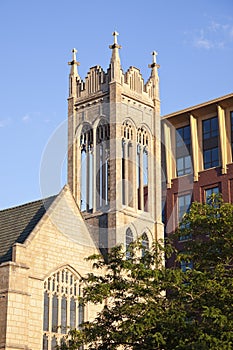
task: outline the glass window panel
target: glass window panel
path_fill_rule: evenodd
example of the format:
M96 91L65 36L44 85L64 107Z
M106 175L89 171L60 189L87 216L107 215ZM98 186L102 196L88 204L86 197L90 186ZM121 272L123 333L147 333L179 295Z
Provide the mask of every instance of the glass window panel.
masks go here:
M131 242L132 244L133 239L133 235L131 230L129 229L127 229L126 234L126 247L127 249L130 244Z
M101 143L99 150L99 204L101 208L103 204L103 146Z
M66 333L67 325L67 301L65 296L63 296L61 302L61 333L65 334Z
M54 296L53 294L52 303L52 330L53 332L57 332L58 324L58 298L56 294Z
M210 137L210 120L204 120L203 123L203 138L206 139Z
M84 150L82 150L81 155L81 211L85 211L86 209L86 198L87 176L87 172L86 155L86 151Z
M178 197L178 215L179 221L181 220L185 213L189 210L191 202L191 196L190 194L186 194Z
M148 153L144 148L143 153L143 185L148 185Z
M205 169L210 167L211 161L211 152L210 150L206 150L205 152L204 150L204 167Z
M137 163L136 161L137 169L137 188L139 188L140 184L140 147L138 144L137 149Z
M143 233L142 238L142 257L145 256L146 249L147 251L149 248L149 241L148 237L146 233Z
M128 145L128 164L127 162L128 168L128 187L127 185L128 193L128 205L132 207L133 207L133 199L134 195L133 190L133 177L134 169L135 165L133 161L133 144L130 142Z
M176 158L177 176L180 176L191 173L191 163L190 146L191 140L190 129L190 125L180 128L177 129L176 138Z
M108 169L109 171L108 159L106 159L105 164L105 203L107 206L108 202Z
M141 193L140 189L141 185L141 180L140 163L140 150L141 148L138 144L137 148L137 152L136 167L136 173L137 189L137 193L138 205L138 209L141 209Z
M220 165L219 164L219 154L218 147L214 148L207 150L204 151L204 169L206 169Z
M177 129L176 138L176 146L179 147L189 146L191 142L190 131L190 127L189 125L181 128L179 128Z
M212 148L212 160L214 163L214 165L218 165L218 158L219 160L218 152L218 148L214 148L213 150Z
M79 325L81 325L84 321L84 306L80 304L79 304L78 308L79 318Z
M181 261L181 268L182 272L186 272L188 270L193 269L193 262L191 261L189 262L185 261Z
M183 139L179 131L177 129L178 133L176 136L176 146L178 147L182 147L183 143Z
M217 185L216 187L210 188L205 190L205 195L206 201L208 204L208 199L209 201L211 195L214 194L218 194L219 192L219 188Z
M219 118L215 117L203 121L202 125L203 127L203 138L204 140L218 136L219 133L218 128L218 119Z
M185 157L177 158L177 176L181 176L183 175L190 174L192 169L191 164L191 157L189 156L183 156Z
M190 156L186 156L184 157L185 169L191 168L191 160Z
M126 259L129 259L130 257L130 252L128 250L130 245L133 241L133 234L131 230L131 229L128 228L126 231Z
M88 197L89 202L88 204L88 208L90 211L93 207L93 176L93 156L92 151L89 151L89 183L88 188L89 192Z
M72 297L70 301L70 325L71 329L75 328L76 326L76 303L74 297Z
M190 174L191 172L191 168L192 166L191 161L191 157L189 156L185 156L184 159L185 167L184 165L185 169L185 174Z
M52 339L51 346L51 350L56 350L57 348L57 344L58 346L57 341L55 337L55 335Z
M211 136L214 137L218 136L218 121L217 117L213 118L211 120Z
M184 130L184 137L185 143L190 143L191 138L190 137L190 126L187 126L183 128Z
M49 325L49 296L47 292L45 292L44 295L44 314L43 325L43 329L44 331L48 331Z
M43 350L48 350L48 338L44 333L43 338Z
M187 195L179 196L178 199L178 216L179 222L181 221L185 213L189 211L191 204L191 194L185 194ZM191 235L182 235L184 236L180 236L179 239L181 241L186 240L191 238Z
M183 170L184 165L183 162L183 156L182 158L178 158L177 161L177 172L182 172Z
M125 191L125 166L126 162L125 157L125 151L124 146L125 144L123 140L122 141L122 204L124 205L126 204Z

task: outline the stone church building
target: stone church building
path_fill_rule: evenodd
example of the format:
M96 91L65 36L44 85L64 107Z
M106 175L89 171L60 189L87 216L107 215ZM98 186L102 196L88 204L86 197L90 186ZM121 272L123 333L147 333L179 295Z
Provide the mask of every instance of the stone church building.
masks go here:
M0 211L0 350L53 350L68 330L95 316L96 308L91 304L83 308L78 304L78 296L82 294L81 277L92 270L91 263L84 259L94 253L105 253L107 249L120 243L126 248L136 238L142 236L145 247L149 247L152 241L172 232L193 200L205 201L211 192L222 192L225 201L233 202L233 93L229 95L162 117L160 111L158 65L156 61L157 52L152 53L151 74L146 84L138 68L130 67L125 74L121 67L117 32L113 32L114 41L110 48L112 52L109 68L106 72L99 66L91 67L84 81L79 77L75 48L70 64L68 110L68 184L55 196Z

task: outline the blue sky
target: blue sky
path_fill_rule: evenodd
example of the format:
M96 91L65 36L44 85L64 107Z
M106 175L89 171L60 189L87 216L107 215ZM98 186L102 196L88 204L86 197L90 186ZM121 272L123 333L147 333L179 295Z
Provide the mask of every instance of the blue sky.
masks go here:
M1 98L0 109L0 208L4 208L41 198L40 172L43 153L52 135L67 118L67 104L69 67L67 63L71 58L71 48L76 47L78 51L79 73L84 79L90 66L100 65L106 70L109 64L111 52L108 47L113 41L111 33L116 30L120 33L118 40L122 47L120 55L124 72L132 65L140 69L146 81L150 73L148 66L151 61L151 51L156 50L159 54L157 59L160 66L160 90L162 110L163 115L233 92L233 0L176 0L112 1L102 0L94 1L88 0L84 1L74 0L70 2L63 0L0 0L0 94ZM65 164L59 178L58 191L65 182ZM62 153L66 146L66 141L63 137ZM51 195L56 190L51 185Z

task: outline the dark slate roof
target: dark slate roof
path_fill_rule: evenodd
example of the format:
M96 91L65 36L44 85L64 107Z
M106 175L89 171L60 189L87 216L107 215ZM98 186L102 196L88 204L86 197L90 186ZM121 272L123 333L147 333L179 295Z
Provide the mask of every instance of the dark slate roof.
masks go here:
M0 211L0 263L12 260L12 246L16 243L23 243L32 231L36 225L41 219L56 197L57 196L53 196L48 198L24 204L13 208L5 209Z

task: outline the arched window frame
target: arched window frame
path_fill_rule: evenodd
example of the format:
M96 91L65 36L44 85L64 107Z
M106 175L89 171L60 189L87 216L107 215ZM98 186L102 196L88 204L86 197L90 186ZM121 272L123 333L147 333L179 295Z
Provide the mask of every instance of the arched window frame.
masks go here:
M80 166L81 170L80 177L81 188L81 192L80 205L81 211L91 211L93 208L93 128L87 123L83 125L80 137L81 162Z
M144 257L147 250L149 250L149 240L148 236L146 232L145 231L142 235L141 239L142 249L142 257Z
M126 260L130 259L131 255L130 250L130 246L134 239L132 230L129 228L127 228L125 236L125 240L126 256Z
M84 309L79 303L79 298L82 294L82 287L80 281L80 277L73 272L68 267L64 267L45 279L44 284L44 300L43 345L43 350L56 350L55 345L60 344L60 343L70 328L78 328L80 324L84 321Z
M108 121L101 119L96 129L96 143L97 149L96 154L97 160L96 158L97 174L97 206L100 210L103 206L104 207L108 206L109 202L109 149L110 131L110 127Z
M145 127L141 126L143 127L138 128L137 133L137 143L136 166L137 189L137 206L139 210L148 211L149 188L148 184L149 182L149 152L150 140L149 135Z
M134 186L134 181L133 177L134 171L133 150L134 136L134 127L130 121L127 120L122 123L122 134L121 132L122 138L122 204L132 207L134 206L134 198L133 200L134 192L133 190Z

